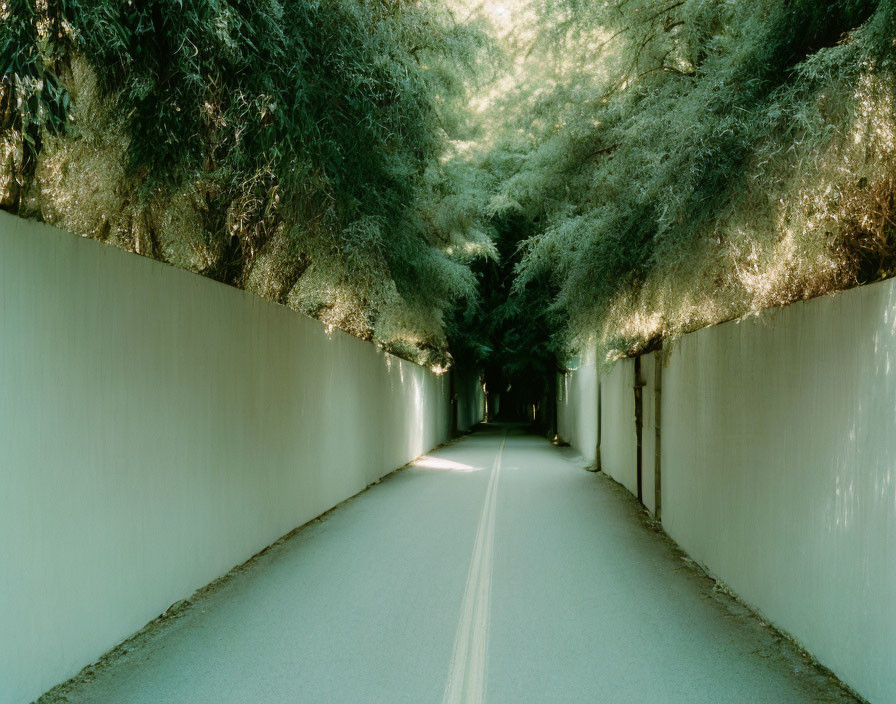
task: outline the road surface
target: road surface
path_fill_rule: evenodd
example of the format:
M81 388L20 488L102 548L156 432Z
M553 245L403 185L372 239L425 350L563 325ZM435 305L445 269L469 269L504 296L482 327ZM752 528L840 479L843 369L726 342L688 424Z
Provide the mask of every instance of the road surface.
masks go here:
M170 619L63 693L69 703L111 704L305 702L438 704L584 702L720 704L724 702L785 703L854 701L733 601L720 593L663 536L644 523L636 501L606 476L585 472L580 457L513 427L483 426L483 430L431 453L309 525L227 579L220 588L199 596L177 619Z

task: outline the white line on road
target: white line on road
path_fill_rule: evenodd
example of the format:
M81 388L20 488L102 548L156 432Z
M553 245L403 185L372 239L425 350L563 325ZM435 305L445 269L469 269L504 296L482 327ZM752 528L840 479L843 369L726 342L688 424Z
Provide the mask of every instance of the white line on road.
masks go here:
M450 672L442 704L482 704L485 692L492 563L497 489L506 437L505 432L492 468L477 532L461 610L461 617L456 634Z

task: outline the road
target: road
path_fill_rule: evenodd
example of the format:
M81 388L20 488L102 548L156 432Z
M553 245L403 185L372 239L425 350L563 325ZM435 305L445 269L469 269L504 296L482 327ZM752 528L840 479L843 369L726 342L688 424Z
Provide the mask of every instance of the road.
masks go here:
M162 624L63 693L69 703L111 704L303 702L446 704L580 702L785 703L854 701L737 603L721 593L662 535L645 523L635 500L604 475L585 472L580 457L511 426L483 426L482 430L431 453L299 531L194 601L181 615Z

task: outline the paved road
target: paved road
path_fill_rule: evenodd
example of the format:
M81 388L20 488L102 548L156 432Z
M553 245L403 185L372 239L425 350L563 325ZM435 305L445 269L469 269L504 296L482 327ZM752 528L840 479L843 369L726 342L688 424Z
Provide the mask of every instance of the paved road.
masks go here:
M641 522L636 501L606 477L585 472L578 457L517 429L487 426L481 431L432 453L303 529L151 635L67 694L69 703L111 704L304 702L445 704L583 702L631 703L852 702L822 675L805 664L727 597L714 593L710 581L696 573L667 540Z

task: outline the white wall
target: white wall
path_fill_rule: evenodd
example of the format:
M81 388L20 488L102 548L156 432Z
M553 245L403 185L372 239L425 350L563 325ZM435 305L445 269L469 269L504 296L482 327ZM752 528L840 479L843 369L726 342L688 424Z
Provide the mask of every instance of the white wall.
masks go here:
M447 378L378 351L375 347L282 307L201 277L0 212L0 703L25 703L76 672L164 610L279 538L444 440L450 428Z
M622 484L634 494L637 489L636 469L637 465L637 439L635 417L634 380L634 359L622 359L613 365L600 379L601 393L601 469L618 482Z
M673 346L661 368L661 516L666 531L689 554L779 628L792 635L825 666L872 703L896 702L896 279L763 313L763 317L711 327L684 337ZM636 444L634 420L633 359L620 360L601 377L603 469L635 494ZM643 499L651 511L655 427L653 387L657 370L654 354L641 359L644 390Z
M598 369L592 347L582 358L576 368L558 376L557 433L561 439L567 442L579 452L590 462L595 462L598 442Z
M896 282L889 281L767 313L762 319L723 325L686 336L673 350L663 379L662 436L663 526L690 554L779 627L790 633L827 667L872 702L896 702Z

